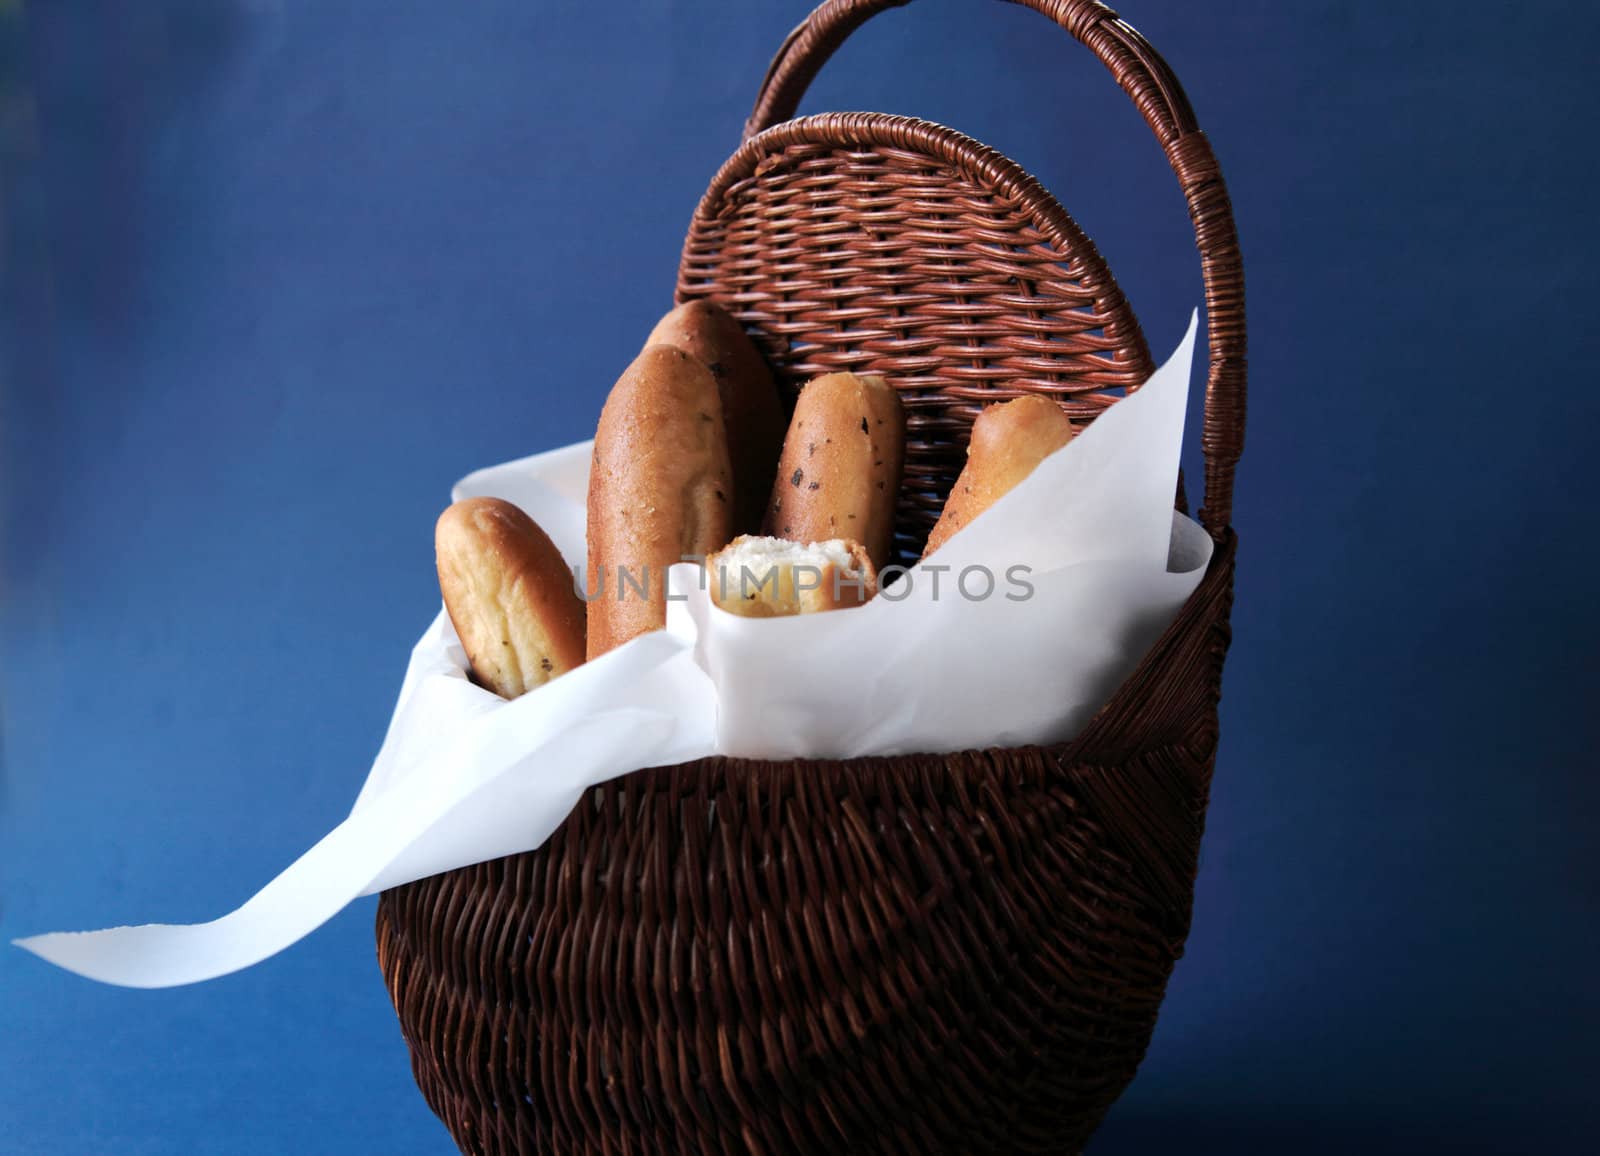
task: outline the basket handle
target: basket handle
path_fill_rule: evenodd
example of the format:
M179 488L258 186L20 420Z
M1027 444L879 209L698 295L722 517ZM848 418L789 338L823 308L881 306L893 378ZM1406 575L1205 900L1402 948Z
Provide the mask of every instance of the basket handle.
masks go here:
M1047 15L1093 52L1136 105L1161 144L1185 195L1201 256L1207 315L1209 362L1202 440L1205 463L1204 505L1198 519L1215 539L1222 537L1230 522L1235 468L1243 447L1246 393L1246 335L1242 265L1229 197L1218 165L1179 82L1154 48L1109 8L1096 0L1009 0ZM908 4L911 0L826 0L789 34L769 67L744 133L745 141L774 124L791 118L811 81L849 35L879 11Z

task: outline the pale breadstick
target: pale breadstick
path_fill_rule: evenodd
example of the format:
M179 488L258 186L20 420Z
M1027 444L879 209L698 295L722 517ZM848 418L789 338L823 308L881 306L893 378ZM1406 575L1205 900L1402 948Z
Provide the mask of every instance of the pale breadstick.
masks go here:
M925 558L934 553L944 542L1027 477L1045 458L1069 443L1075 431L1057 403L1039 395L1027 395L984 409L973 424L966 463L951 490L940 517L929 536L923 554Z
M574 576L549 538L528 515L512 504L496 498L471 498L452 504L439 518L436 527L437 569L445 606L480 684L506 699L516 698L585 661L584 605L575 590Z

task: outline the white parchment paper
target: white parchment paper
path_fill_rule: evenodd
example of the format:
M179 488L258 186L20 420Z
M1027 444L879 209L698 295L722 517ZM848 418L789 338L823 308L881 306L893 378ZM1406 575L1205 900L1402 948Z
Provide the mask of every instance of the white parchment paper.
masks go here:
M442 610L415 646L386 737L349 817L241 907L211 923L128 927L34 936L17 945L85 977L133 987L173 987L248 967L296 942L359 896L457 867L537 847L559 826L587 787L633 770L716 754L762 757L843 757L1048 742L1074 735L1136 665L1204 576L1213 543L1193 521L1172 512L1195 333L1193 319L1179 348L1142 389L1117 403L993 507L862 608L798 618L748 619L715 608L694 565L673 567L668 625L511 702L471 684L462 648ZM516 502L542 525L572 566L583 567L589 442L471 473L452 496L494 495Z

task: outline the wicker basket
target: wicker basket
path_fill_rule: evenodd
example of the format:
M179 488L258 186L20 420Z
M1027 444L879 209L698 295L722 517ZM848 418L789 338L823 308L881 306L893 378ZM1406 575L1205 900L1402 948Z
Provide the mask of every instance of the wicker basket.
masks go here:
M1188 199L1203 262L1210 352L1205 421L1205 526L1218 545L1202 584L1143 663L1077 738L1061 746L838 761L763 762L720 758L637 772L595 788L542 848L386 891L377 909L378 956L426 1099L465 1152L1074 1152L1084 1143L1144 1056L1171 969L1185 942L1212 763L1235 558L1229 499L1242 436L1245 371L1242 275L1226 188L1179 84L1147 43L1099 3L1028 0L1091 49L1135 102L1164 148ZM967 428L984 401L1041 391L1086 421L1152 370L1142 332L1098 254L1057 203L1011 161L948 128L874 113L788 119L815 71L854 28L893 0L832 0L794 31L770 68L741 146L715 177L690 226L676 295L716 298L743 320L790 393L814 373L843 368L884 374L902 390L911 425L900 509L901 549L916 553L960 464Z

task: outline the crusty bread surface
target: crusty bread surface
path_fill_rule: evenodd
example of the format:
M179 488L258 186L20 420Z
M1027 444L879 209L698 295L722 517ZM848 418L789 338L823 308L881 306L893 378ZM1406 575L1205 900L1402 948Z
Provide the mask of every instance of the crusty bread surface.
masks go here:
M717 382L709 369L694 356L669 345L650 345L628 366L608 396L597 427L590 473L587 510L588 573L586 578L588 655L590 660L641 634L663 627L666 619L666 573L669 566L690 557L704 558L730 540L732 491L728 450Z
M764 524L766 535L807 543L845 537L860 543L879 570L889 562L893 545L894 519L904 452L904 416L898 396L882 377L835 373L815 378L802 389L786 436Z
M784 434L783 409L771 372L758 349L734 317L712 301L696 300L677 306L656 325L645 345L666 344L685 351L706 365L718 384L728 445L733 488L732 528L735 533L753 532L759 527L772 484Z

